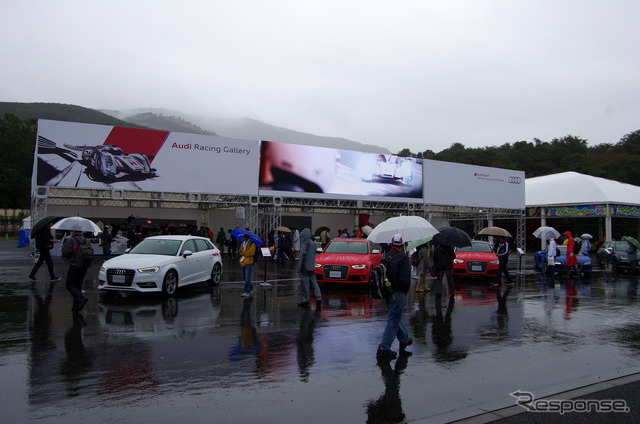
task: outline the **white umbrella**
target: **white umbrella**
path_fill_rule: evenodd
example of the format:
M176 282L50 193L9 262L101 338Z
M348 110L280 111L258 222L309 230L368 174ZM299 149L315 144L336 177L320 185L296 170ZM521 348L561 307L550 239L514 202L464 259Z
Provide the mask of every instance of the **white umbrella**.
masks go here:
M560 233L552 227L546 226L541 226L532 233L535 237L543 239L555 238L559 238L560 237Z
M593 236L591 234L585 233L581 235L580 238L588 240L593 239Z
M363 233L368 236L371 232L374 229L371 226L367 225L366 225L362 227L362 229Z
M366 238L375 243L390 243L394 234L401 234L404 242L428 238L438 233L438 230L425 219L417 216L401 216L390 218L377 225Z
M55 230L70 231L78 231L91 233L97 235L103 231L92 221L88 219L81 217L77 216L75 217L70 217L64 218L54 224L51 228Z

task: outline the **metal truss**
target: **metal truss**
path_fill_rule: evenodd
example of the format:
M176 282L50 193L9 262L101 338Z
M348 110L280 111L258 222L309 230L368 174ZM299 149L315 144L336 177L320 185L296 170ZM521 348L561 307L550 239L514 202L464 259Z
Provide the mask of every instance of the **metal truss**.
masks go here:
M489 216L499 219L518 219L518 240L524 242L524 209L510 209L426 204L414 202L354 200L350 199L316 199L276 196L199 193L132 191L112 188L94 189L60 188L49 186L37 187L32 204L32 216L34 221L46 216L46 205L139 208L155 207L173 209L200 209L204 218L209 209L245 207L245 218L236 220L239 226L247 227L262 234L280 225L282 213L333 213L338 214L348 212L356 214L385 215L416 215L425 217L440 216L451 220L462 219L474 219L474 227L483 225L485 219Z

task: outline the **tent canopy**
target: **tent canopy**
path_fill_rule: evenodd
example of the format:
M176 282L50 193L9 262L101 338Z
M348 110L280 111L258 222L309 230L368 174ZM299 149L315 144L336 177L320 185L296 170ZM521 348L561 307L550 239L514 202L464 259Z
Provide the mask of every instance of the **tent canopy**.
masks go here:
M611 204L640 205L640 187L570 171L551 175L531 178L525 180L525 203L527 207L538 206L546 206L592 204Z

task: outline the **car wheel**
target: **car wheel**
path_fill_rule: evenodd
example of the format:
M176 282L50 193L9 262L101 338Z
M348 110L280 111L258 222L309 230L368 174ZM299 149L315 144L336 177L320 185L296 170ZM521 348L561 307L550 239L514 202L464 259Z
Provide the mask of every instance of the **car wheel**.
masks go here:
M172 296L175 294L178 284L178 276L175 270L169 270L166 274L164 278L162 289L163 293L168 296Z
M210 285L215 286L216 286L220 283L221 279L222 269L220 264L219 263L215 263L213 267L211 272Z

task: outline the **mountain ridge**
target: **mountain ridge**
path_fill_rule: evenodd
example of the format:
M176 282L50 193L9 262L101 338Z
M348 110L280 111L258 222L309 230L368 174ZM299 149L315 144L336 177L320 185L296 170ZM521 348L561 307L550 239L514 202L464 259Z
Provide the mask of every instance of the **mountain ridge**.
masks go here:
M94 109L72 104L37 102L0 102L0 117L9 112L24 120L32 118L105 125L119 126L208 135L214 135L231 138L263 140L309 145L347 150L392 154L390 150L379 146L361 143L340 137L320 136L273 125L251 118L225 118L190 115L175 110L156 108L140 108L128 110Z
M192 124L206 133L232 138L247 139L253 139L309 145L347 150L351 150L377 153L392 154L390 150L379 146L361 143L340 137L320 136L273 125L251 118L227 118L199 116L186 114L173 110L157 108L141 108L128 110L102 110L100 111L128 122L139 124L150 121L141 120L139 116L152 114L161 117L173 117Z

